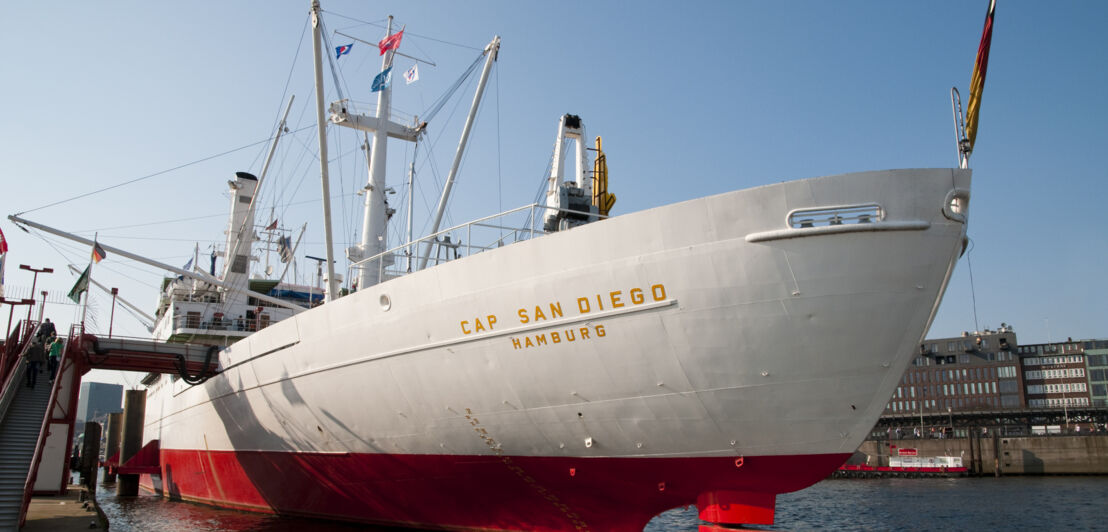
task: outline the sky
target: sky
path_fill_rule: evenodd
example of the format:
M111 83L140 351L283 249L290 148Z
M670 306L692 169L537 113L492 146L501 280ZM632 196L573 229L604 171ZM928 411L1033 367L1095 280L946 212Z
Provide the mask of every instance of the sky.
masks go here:
M567 112L583 117L588 136L603 135L616 214L774 182L848 172L893 168L950 167L956 164L949 90L955 85L966 100L987 1L705 2L479 2L414 1L396 2L324 1L324 19L331 47L354 42L352 51L325 68L328 102L343 96L367 113L377 102L368 87L381 66L377 51L365 43L381 39L388 14L406 31L400 51L422 60L419 81L406 85L400 75L414 60L398 57L393 82L396 120L423 116L496 34L503 41L457 184L447 223L457 223L533 202L547 172L558 118ZM0 215L0 226L9 241L6 296L27 297L33 277L18 264L56 269L38 277L36 292L48 291L46 315L65 327L79 319L79 309L64 297L77 278L65 266L88 264L88 247L20 230L5 217L12 213L178 266L225 238L228 181L237 170L259 174L276 123L290 96L295 96L287 129L267 178L257 222L273 217L293 237L307 224L301 255L324 256L307 2L244 0L230 2L20 2L8 7L0 28ZM1108 2L999 0L975 152L969 235L973 245L957 267L928 338L1011 324L1021 344L1108 337L1108 242L1106 141L1108 62ZM416 232L424 231L450 163L475 82L470 77L430 124L430 140L417 157ZM354 132L329 132L336 255L356 240L366 165ZM94 269L94 280L120 289L120 296L152 314L163 273L111 255ZM392 142L388 175L398 209L407 200L403 182L412 147ZM89 327L105 333L111 320L111 297L93 291ZM113 334L144 336L145 328L128 312L116 309ZM292 277L301 284L315 284L313 269L301 264Z

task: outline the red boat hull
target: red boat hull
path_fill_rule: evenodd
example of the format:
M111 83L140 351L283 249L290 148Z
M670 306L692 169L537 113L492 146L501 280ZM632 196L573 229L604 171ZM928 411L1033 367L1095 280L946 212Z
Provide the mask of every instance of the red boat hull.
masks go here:
M702 518L717 523L772 524L774 495L804 488L830 475L849 457L849 453L802 456L679 458L584 458L504 456L351 454L242 451L161 450L161 477L143 476L144 485L167 497L255 511L347 521L428 528L515 530L641 530L655 515L674 507L697 504Z

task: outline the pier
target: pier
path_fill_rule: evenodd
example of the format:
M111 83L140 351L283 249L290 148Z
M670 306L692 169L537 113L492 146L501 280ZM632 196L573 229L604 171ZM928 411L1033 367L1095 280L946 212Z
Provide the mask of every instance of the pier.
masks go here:
M0 461L0 530L15 530L25 525L32 496L67 497L71 491L68 461L72 453L79 392L83 376L93 369L98 369L177 374L189 383L199 383L218 372L218 346L171 343L88 334L78 326L71 329L53 381L43 372L33 389L24 384L28 367L23 361L38 327L37 321L25 320L13 329L0 350L0 448L5 449ZM122 466L143 464L127 464L125 455Z

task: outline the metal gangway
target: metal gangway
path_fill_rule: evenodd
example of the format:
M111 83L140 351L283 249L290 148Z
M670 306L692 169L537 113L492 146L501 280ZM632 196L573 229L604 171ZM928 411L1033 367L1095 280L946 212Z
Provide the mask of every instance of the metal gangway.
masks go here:
M92 369L98 369L178 374L189 383L202 382L219 371L216 346L158 342L153 340L102 336L86 333L77 325L71 329L52 384L45 372L38 376L38 383L33 389L24 384L29 365L24 362L38 326L37 322L25 320L13 329L0 350L0 482L0 530L16 530L23 525L32 495L65 495L69 484L68 464L75 438L74 432L82 377Z

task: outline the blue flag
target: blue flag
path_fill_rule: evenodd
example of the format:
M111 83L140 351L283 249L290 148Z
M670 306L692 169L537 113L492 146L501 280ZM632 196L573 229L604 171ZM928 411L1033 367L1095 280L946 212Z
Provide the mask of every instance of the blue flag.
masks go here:
M354 43L350 44L336 47L336 59L343 55L348 54L351 50Z
M371 88L371 92L375 92L383 90L387 88L391 81L391 73L392 67L390 67L378 74L373 80Z

